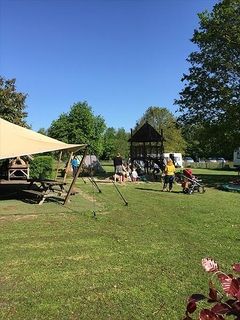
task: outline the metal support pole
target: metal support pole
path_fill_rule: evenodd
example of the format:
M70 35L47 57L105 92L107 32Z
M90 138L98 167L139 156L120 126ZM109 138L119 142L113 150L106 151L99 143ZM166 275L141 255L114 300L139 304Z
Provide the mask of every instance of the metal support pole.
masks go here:
M82 168L82 166L84 162L85 158L87 154L88 148L88 147L87 145L84 151L84 153L79 166L76 174L73 179L67 194L65 199L64 202L64 206L68 201L69 197L71 193L75 183L76 183L76 181Z
M88 178L93 185L95 188L96 186L96 188L100 194L102 192L96 182L93 177L88 177Z
M114 181L112 181L112 182L120 196L124 202L127 207L128 205L128 203L121 193Z

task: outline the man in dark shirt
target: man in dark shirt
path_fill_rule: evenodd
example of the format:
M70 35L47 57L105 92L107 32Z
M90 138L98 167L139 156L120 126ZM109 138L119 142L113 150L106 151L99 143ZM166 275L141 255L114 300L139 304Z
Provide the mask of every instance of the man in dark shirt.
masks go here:
M115 172L114 178L115 178L114 180L116 180L116 177L117 174L120 178L120 182L122 182L123 170L123 161L121 156L119 152L116 157L115 156L113 160L114 164Z

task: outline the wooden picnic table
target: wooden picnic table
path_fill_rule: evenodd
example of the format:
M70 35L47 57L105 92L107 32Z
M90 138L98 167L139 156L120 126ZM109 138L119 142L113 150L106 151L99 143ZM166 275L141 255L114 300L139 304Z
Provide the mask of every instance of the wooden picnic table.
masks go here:
M64 200L64 196L68 195L67 194L67 190L65 188L66 183L61 181L54 180L48 179L28 179L28 182L30 182L28 189L22 190L26 193L31 194L37 196L38 200L39 200L38 205L42 205L47 198L56 198L56 197L61 199Z

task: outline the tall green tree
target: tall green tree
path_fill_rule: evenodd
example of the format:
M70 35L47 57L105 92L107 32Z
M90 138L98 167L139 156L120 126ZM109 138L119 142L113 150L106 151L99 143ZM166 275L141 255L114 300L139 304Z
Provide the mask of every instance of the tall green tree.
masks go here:
M49 136L56 139L60 140L66 143L70 143L69 136L70 125L68 115L67 113L62 113L57 120L54 120L47 131Z
M70 109L69 113L65 113L61 114L57 120L53 121L48 131L48 135L54 138L58 139L67 143L85 143L90 145L91 152L96 153L99 157L103 151L103 135L106 128L104 119L100 116L94 116L91 106L88 105L87 102L78 102L73 105Z
M224 0L214 6L212 12L204 12L199 14L199 28L195 30L191 41L198 46L198 51L192 52L189 56L188 61L190 64L189 73L184 75L182 80L185 84L184 88L180 93L180 98L174 102L179 106L179 110L182 114L179 118L180 123L191 128L194 132L196 124L201 129L198 133L199 145L206 153L231 157L233 149L239 145L240 137L240 32L240 0Z
M128 140L130 136L131 135L127 132L126 132L124 128L115 129L111 127L109 129L108 127L104 134L104 149L102 157L104 159L113 159L116 154L119 153L126 159L128 159L129 155L129 145Z
M115 148L116 134L116 130L112 127L108 127L110 128L107 128L104 134L103 143L103 151L102 158L108 160L113 158L115 154Z
M47 136L48 134L48 132L45 128L41 127L37 132L39 133Z
M27 127L27 124L25 119L27 116L27 112L25 111L26 107L25 102L27 95L16 91L16 79L12 79L8 80L1 76L0 77L0 117L10 122L18 125Z
M181 129L178 128L177 124L176 119L173 115L168 109L159 107L152 107L154 106L148 108L144 114L139 120L136 125L135 130L141 127L146 121L156 130L160 133L162 128L165 140L164 144L164 148L166 152L180 152L185 153L186 143L184 139L183 140Z
M115 149L115 153L114 154L120 153L122 157L126 159L126 161L129 157L129 150L130 144L129 146L128 140L130 137L130 133L126 132L124 128L119 128L116 132Z

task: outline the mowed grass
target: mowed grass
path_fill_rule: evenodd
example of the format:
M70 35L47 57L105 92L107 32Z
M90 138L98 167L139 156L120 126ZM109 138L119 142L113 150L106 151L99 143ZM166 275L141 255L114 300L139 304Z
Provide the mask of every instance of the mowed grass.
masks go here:
M195 194L190 196L182 194L180 186L175 185L173 193L161 192L162 186L159 182L151 183L128 183L118 186L120 191L129 203L126 207L112 183L98 184L103 193L98 193L88 180L86 184L80 178L77 185L81 192L71 198L71 203L66 206L55 203L45 203L41 206L12 199L0 201L0 319L169 319L183 319L187 296L197 292L208 293L208 276L201 268L201 258L209 256L215 258L226 272L231 272L231 264L239 261L240 225L240 194L221 191L213 187L208 187L205 194ZM233 172L195 170L210 186L215 186L223 180L229 181L237 175Z

